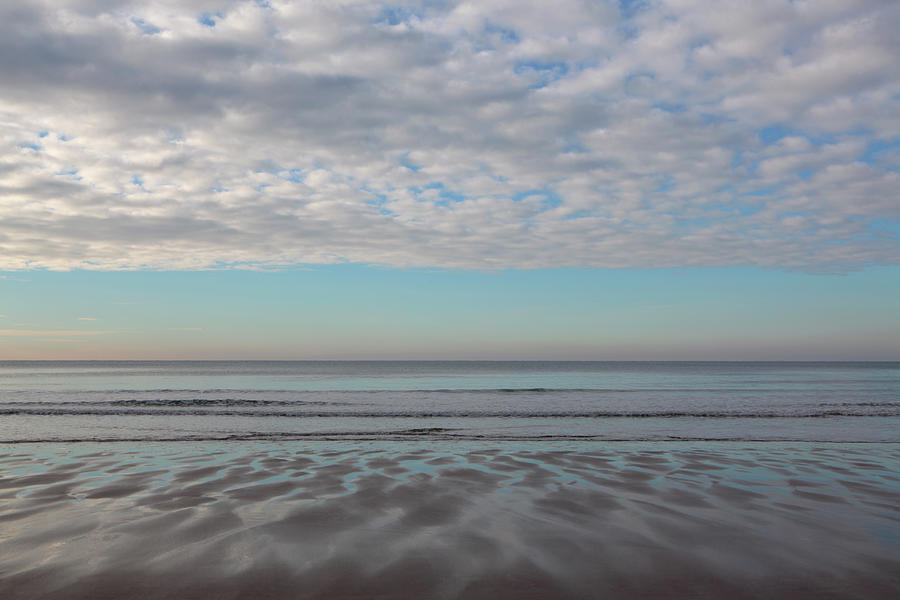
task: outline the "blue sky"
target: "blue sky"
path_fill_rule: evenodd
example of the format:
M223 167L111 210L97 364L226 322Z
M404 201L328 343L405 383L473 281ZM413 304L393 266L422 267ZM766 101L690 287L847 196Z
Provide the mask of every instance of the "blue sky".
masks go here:
M837 2L727 1L717 11L701 0L519 2L515 0L378 2L346 0L325 3L245 0L38 0L0 5L0 281L0 357L501 358L900 358L897 319L888 308L900 304L900 70L900 3L878 0Z
M3 358L264 359L554 359L643 360L648 359L895 360L900 350L900 321L896 307L900 292L900 274L895 267L872 268L843 275L816 275L751 268L635 270L564 269L490 272L384 269L355 265L333 265L273 272L232 270L195 272L50 272L6 273L0 283L5 313L0 320L0 354Z

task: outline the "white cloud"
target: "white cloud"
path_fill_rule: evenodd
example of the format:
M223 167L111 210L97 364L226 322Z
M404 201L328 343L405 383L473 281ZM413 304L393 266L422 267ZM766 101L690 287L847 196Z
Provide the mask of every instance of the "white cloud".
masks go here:
M896 226L900 216L897 141L900 137L899 4L892 2L731 2L710 11L708 3L685 0L636 4L634 14L622 14L616 2L530 4L508 1L385 4L357 1L319 3L237 0L110 2L44 0L0 6L0 220L0 269L187 269L354 261L387 265L474 268L585 266L601 267L747 264L814 269L900 263Z
M95 321L99 320L97 318L89 317L78 317L77 320L82 321Z

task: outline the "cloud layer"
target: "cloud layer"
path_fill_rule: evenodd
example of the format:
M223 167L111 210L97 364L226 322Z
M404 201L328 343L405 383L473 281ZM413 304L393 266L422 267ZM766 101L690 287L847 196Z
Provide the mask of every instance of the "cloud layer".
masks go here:
M642 267L739 264L817 270L900 263L900 68L900 3L889 1L775 1L709 3L698 1L521 3L515 0L464 2L409 2L387 5L366 1L301 2L218 0L37 0L0 4L0 268L186 269L342 262L459 268Z

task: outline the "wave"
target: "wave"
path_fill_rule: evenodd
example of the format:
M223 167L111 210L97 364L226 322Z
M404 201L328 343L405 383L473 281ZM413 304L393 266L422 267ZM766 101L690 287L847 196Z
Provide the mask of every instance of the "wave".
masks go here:
M96 401L71 401L63 403L62 406L97 407L108 406L112 407L135 406L183 407L248 406L315 406L338 405L347 405L351 403L328 401L274 400L263 400L240 398L191 398L187 399L169 398L160 398L158 399L139 399ZM52 402L26 401L24 402L10 402L0 406L13 407L38 407L61 406Z
M858 402L820 403L817 405L823 407L830 406L839 406L844 407L849 406L872 407L900 407L900 401L894 401L890 402Z
M535 418L593 418L598 419L621 418L754 418L759 419L782 418L871 417L900 417L900 409L876 411L868 410L824 410L797 412L780 411L754 412L715 411L691 411L687 410L667 411L495 411L488 410L474 411L348 411L344 410L324 411L229 410L229 406L253 406L258 401L246 401L238 404L210 404L205 406L223 406L223 410L196 410L194 405L137 402L127 410L117 409L114 403L108 403L109 408L82 403L75 408L55 406L50 407L36 403L26 406L7 406L0 409L0 415L71 416L224 416L302 418ZM278 403L261 404L263 406L285 406ZM160 407L156 408L139 408L143 405ZM182 409L170 410L178 406L186 406ZM286 403L293 406L298 403Z
M262 400L239 398L195 398L191 399L116 400L103 403L113 406L225 406L317 406L343 404L348 404L324 401L300 401L296 400L286 401ZM82 403L86 404L100 404L98 403Z
M155 388L87 389L73 389L41 390L26 389L4 390L4 394L13 395L33 394L48 395L90 395L97 396L123 394L190 394L201 395L224 394L265 394L278 395L287 394L300 396L340 394L357 395L407 394L503 394L524 393L539 394L594 393L629 394L638 393L733 393L737 394L790 393L790 388L778 387L767 388L759 387L676 387L635 387L621 388L593 387L510 387L488 388L430 388L366 389L327 388L319 389L212 388Z
M675 443L680 442L759 443L873 444L892 443L877 440L840 439L781 436L764 437L756 436L725 436L717 437L661 434L629 437L602 435L557 434L515 435L481 434L447 428L434 427L386 431L281 432L250 432L172 436L149 435L140 437L109 437L93 436L0 440L0 444L7 445L55 443L83 443L192 442L293 441L373 441L405 441L409 440L495 442L591 442L595 441L624 443L633 442Z

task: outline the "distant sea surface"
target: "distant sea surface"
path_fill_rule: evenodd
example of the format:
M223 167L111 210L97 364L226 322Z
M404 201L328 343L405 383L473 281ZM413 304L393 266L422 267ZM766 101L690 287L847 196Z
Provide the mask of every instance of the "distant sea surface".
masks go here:
M423 362L392 361L354 362L267 362L261 361L143 362L0 361L0 442L335 439L392 439L670 441L713 440L748 441L900 442L900 362L807 363L727 362Z

